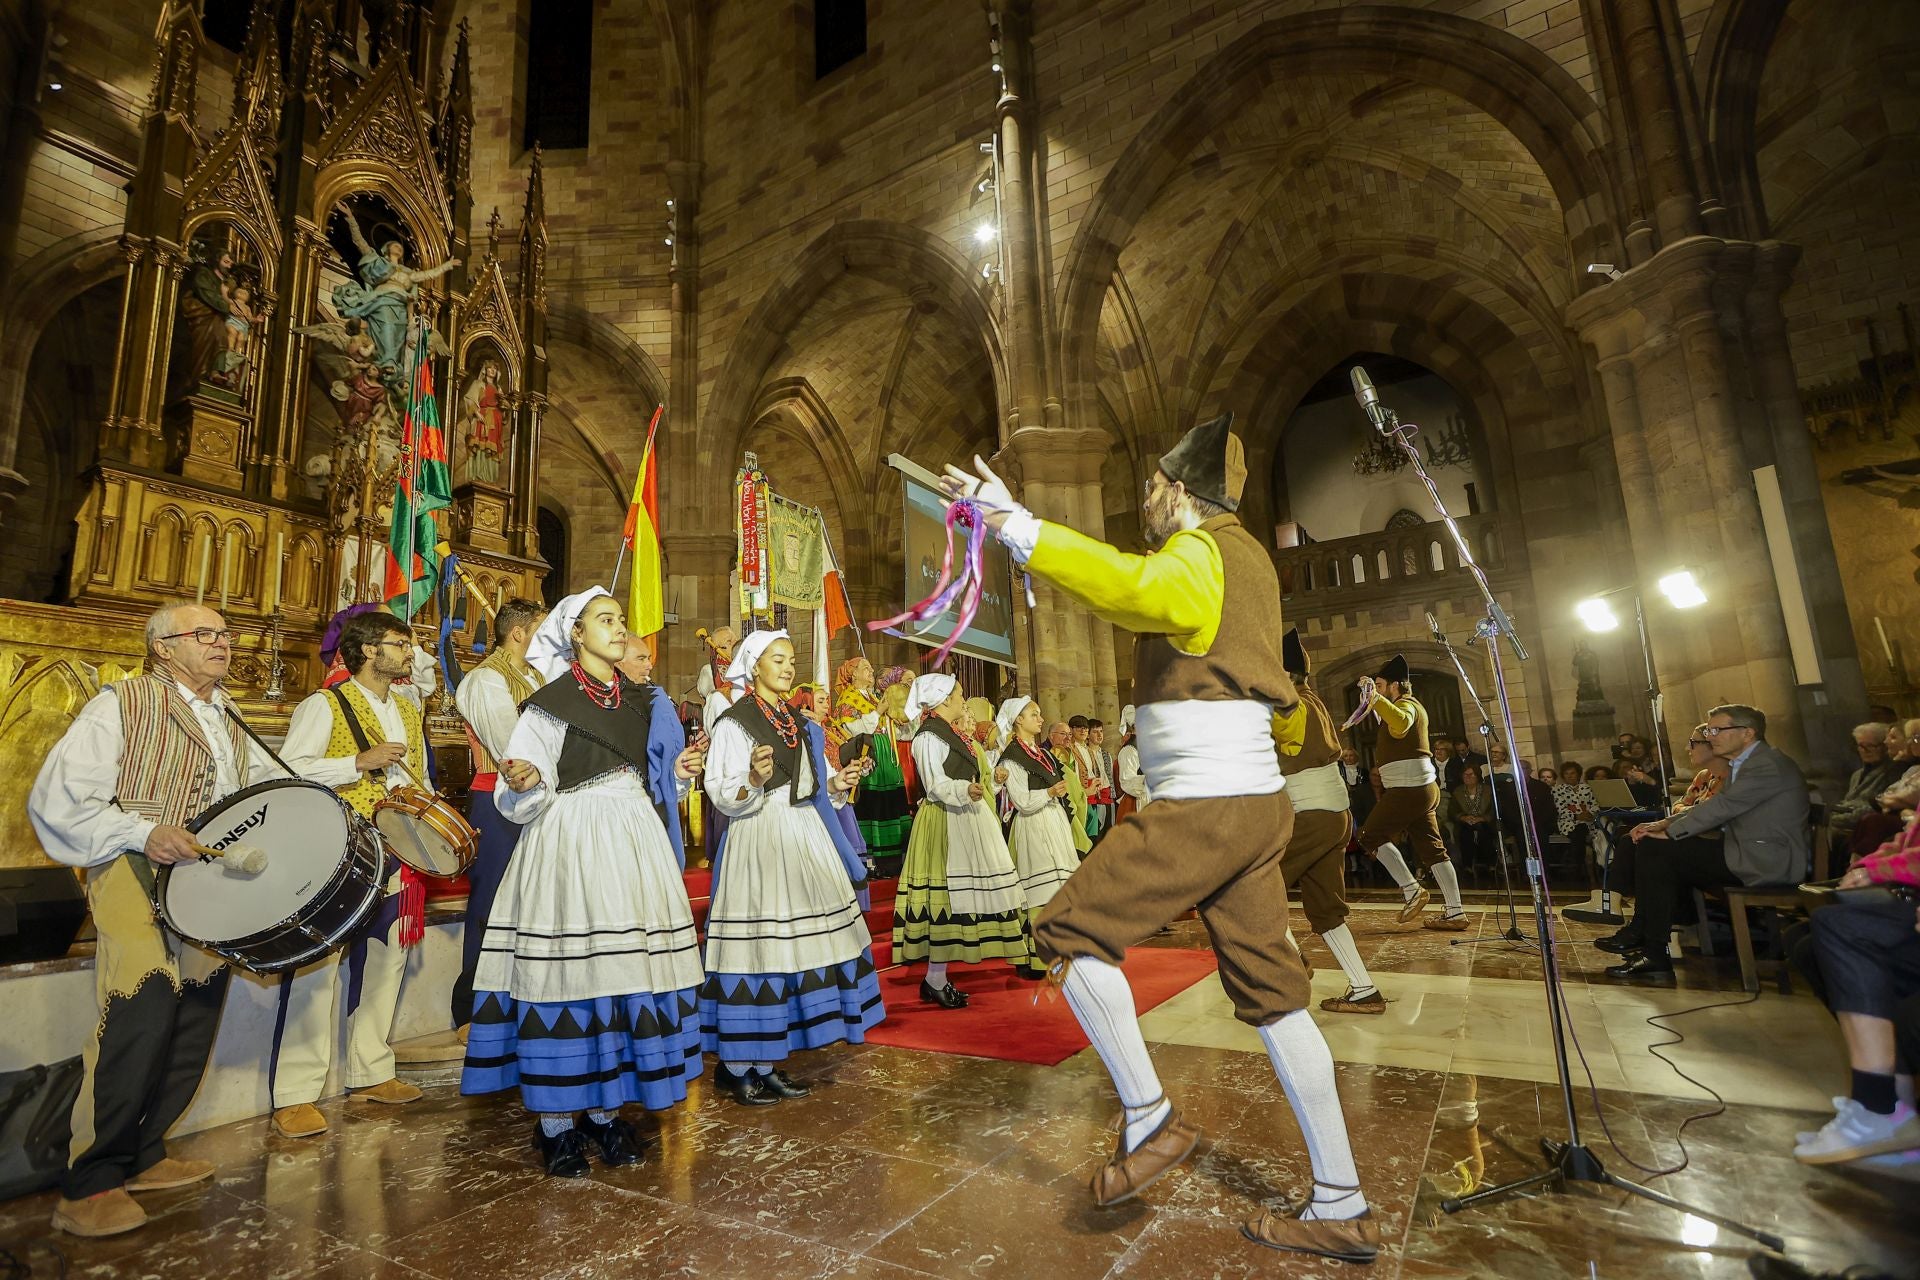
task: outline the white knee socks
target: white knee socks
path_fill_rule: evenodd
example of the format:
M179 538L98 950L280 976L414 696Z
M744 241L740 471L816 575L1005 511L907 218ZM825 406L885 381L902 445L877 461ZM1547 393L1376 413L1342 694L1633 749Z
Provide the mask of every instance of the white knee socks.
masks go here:
M1351 988L1351 995L1362 996L1370 994L1376 989L1360 956L1348 926L1344 923L1320 935L1323 941L1333 953Z
M1418 889L1418 883L1396 845L1390 842L1381 845L1376 851L1376 856L1382 865L1387 869L1407 900L1411 901Z
M925 981L936 991L943 989L948 984L947 973L947 962L931 962L928 962Z
M1147 1051L1134 1008L1131 988L1120 969L1093 956L1072 959L1062 990L1076 1018L1110 1074L1126 1114L1125 1141L1130 1151L1154 1132L1171 1108Z
M1322 1033L1305 1010L1295 1010L1258 1029L1288 1101L1293 1108L1307 1145L1314 1178L1312 1204L1302 1216L1323 1219L1349 1219L1367 1210L1367 1203L1359 1189L1358 1177L1335 1080L1332 1056Z
M1450 918L1462 914L1463 909L1456 868L1449 859L1435 864L1431 869L1435 880L1442 892L1445 905L1445 915Z

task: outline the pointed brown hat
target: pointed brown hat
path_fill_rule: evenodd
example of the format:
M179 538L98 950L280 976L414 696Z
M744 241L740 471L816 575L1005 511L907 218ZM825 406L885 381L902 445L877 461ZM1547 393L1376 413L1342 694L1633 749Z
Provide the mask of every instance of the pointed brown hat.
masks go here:
M1229 429L1234 417L1230 412L1192 428L1175 447L1160 459L1159 469L1169 480L1181 482L1189 493L1232 511L1237 511L1247 475L1243 443Z
M1283 667L1291 675L1303 677L1310 675L1310 660L1301 642L1298 627L1292 627L1283 636Z
M1404 684L1410 682L1410 667L1403 654L1395 654L1392 658L1386 661L1375 674L1375 678L1389 682L1398 682Z

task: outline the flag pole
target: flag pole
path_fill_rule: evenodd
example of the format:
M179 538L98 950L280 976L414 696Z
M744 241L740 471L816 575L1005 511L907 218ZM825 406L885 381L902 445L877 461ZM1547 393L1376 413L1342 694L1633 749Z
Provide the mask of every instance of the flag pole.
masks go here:
M420 348L411 363L407 404L405 409L407 466L405 480L408 500L406 559L401 568L406 612L401 619L411 625L414 611L412 597L415 548L416 518L412 508L417 497L419 465L415 440L417 421L415 410L418 395L419 373L425 347L425 319L423 315L418 317L421 331L417 338Z

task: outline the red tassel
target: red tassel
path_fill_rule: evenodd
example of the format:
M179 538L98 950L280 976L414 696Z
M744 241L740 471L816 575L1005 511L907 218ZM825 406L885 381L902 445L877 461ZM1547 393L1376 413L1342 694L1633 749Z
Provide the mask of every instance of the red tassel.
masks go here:
M424 878L410 867L402 866L398 913L398 941L403 948L415 946L423 940L426 897Z

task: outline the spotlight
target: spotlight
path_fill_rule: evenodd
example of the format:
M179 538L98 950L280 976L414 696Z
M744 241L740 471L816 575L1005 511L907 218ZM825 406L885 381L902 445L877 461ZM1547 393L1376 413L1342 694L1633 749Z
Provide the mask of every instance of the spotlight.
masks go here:
M1657 584L1672 606L1678 609L1692 608L1707 603L1707 596L1689 570L1678 570L1661 578Z
M991 139L978 144L981 153L990 155L994 154L995 148L995 144Z
M665 200L665 207L670 210L675 209L675 201L672 197Z
M981 268L981 276L983 280L989 282L994 278L997 273L997 265L993 263L989 262L983 264Z
M991 63L991 71L996 74L1002 72L1002 65L997 58Z
M664 242L665 246L672 247L674 243L674 238L670 235L664 238Z
M1579 602L1575 609L1576 614L1589 631L1598 632L1607 632L1617 629L1620 621L1604 598L1595 597Z
M1621 278L1623 273L1616 269L1615 265L1611 263L1596 263L1587 265L1586 270L1588 274L1602 274L1607 276L1610 281L1616 281Z
M984 222L974 231L974 240L980 245L984 246L992 243L996 237L996 230L993 224L989 222Z
M984 178L976 185L976 194L985 194L994 189L994 183L991 177Z
M64 87L62 82L57 80L49 83L49 90L56 92L61 91Z

